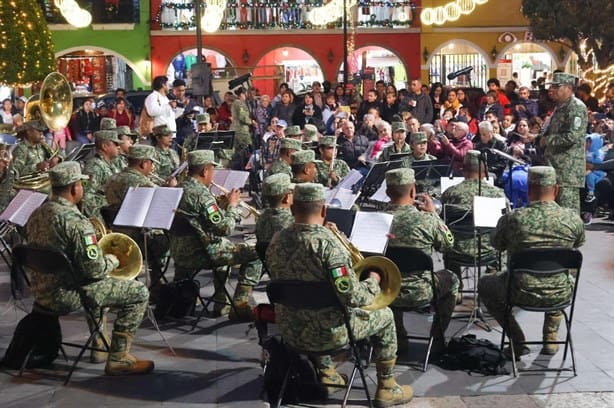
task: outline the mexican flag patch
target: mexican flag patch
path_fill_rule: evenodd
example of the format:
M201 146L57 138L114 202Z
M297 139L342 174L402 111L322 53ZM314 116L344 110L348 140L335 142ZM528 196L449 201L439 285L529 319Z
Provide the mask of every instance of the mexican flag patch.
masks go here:
M344 265L336 268L333 268L331 271L332 278L335 279L348 275L348 270L346 266Z
M96 236L97 235L94 234L84 237L85 245L88 246L92 245L96 245L97 241Z
M209 214L213 214L220 211L216 204L212 204L206 208L207 213Z

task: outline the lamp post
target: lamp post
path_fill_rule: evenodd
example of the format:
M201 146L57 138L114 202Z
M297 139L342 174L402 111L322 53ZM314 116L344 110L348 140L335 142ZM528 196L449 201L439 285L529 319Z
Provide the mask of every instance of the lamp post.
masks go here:
M347 87L348 77L348 46L347 42L348 38L347 27L347 0L343 0L343 60L343 76L344 96Z
M194 0L194 16L196 24L196 37L197 59L198 63L203 62L202 55L202 35L201 20L202 16L201 7L201 0Z

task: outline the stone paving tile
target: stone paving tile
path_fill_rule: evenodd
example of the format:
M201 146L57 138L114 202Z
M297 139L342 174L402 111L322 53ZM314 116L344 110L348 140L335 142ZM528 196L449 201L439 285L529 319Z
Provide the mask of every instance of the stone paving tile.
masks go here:
M601 394L597 393L593 394L589 393L579 393L575 394L564 394L542 395L534 395L529 397L540 404L538 406L546 408L609 408L613 405L608 405L608 401L603 398Z
M466 406L463 400L459 397L442 397L440 398L414 398L410 403L405 405L408 408L465 408Z
M500 395L496 396L485 396L463 397L461 398L466 408L539 408L539 405L527 395Z

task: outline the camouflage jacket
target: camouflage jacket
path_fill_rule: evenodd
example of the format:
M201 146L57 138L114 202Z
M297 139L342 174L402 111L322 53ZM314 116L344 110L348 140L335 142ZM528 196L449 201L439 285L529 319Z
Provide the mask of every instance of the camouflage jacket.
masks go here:
M382 153L379 158L379 162L383 162L392 160L390 158L392 154L405 153L409 153L413 152L409 144L405 143L402 147L400 151L397 151L394 144L389 145L383 148Z
M120 172L128 166L128 159L126 155L124 154L120 154L119 156L114 159L113 158L112 164L114 167L116 171L116 173Z
M270 243L275 233L284 228L288 227L294 223L294 218L289 208L266 208L256 222L255 230L256 238L259 243Z
M230 235L235 226L239 214L237 207L232 207L225 211L219 208L216 200L207 187L192 177L188 177L180 184L184 191L177 210L185 215L197 234L186 236L176 236L170 235L170 250L175 263L185 268L203 267L209 263L205 247L215 241L217 237Z
M235 152L247 146L252 144L250 129L251 122L250 113L246 103L238 99L232 103L231 110L232 122L229 129L235 131L234 148Z
M146 176L134 169L130 168L125 168L123 171L112 176L106 185L104 190L107 201L110 206L120 207L125 195L130 187L155 187L156 185Z
M328 184L328 178L330 166L330 163L326 163L322 161L318 161L320 162L316 162L316 169L317 173L316 178L314 182L319 183L325 186L329 185ZM335 159L333 165L333 170L336 174L338 178L337 181L333 181L332 184L333 187L337 185L340 180L347 175L350 171L349 167L345 161L341 160Z
M19 177L33 173L37 171L37 164L49 159L53 153L51 148L47 144L43 142L33 145L27 141L24 140L16 145L12 152L12 164L14 169Z
M179 157L177 153L174 149L170 148L166 150L156 147L156 155L157 159L160 163L155 165L155 175L165 180L170 177L173 171L180 165L180 161Z
M16 192L13 185L17 176L16 171L14 170L12 165L11 165L5 169L4 173L0 177L0 212L4 211L10 202L16 194Z
M472 212L474 196L478 196L479 187L478 180L466 179L459 184L449 188L442 194L441 199L442 205L454 205L461 209ZM455 239L453 248L446 252L446 256L467 258L468 257L472 258L478 254L478 243L472 232L465 231L463 232L455 232ZM497 187L492 186L482 179L481 186L482 197L494 198L505 197L504 191ZM490 243L490 232L484 232L481 238L481 255L485 255L494 254L495 250ZM454 227L447 223L454 233Z
M119 173L112 162L108 162L101 156L97 154L89 160L88 160L84 168L83 173L89 175L89 180L85 183L82 203L83 213L88 217L96 217L102 220L100 213L100 208L108 205L104 190L106 184L114 174Z
M350 255L347 251L328 229L319 225L295 224L275 234L267 250L266 258L272 280L328 281L337 293L342 303L348 308L351 315L359 315L369 312L353 309L371 303L380 290L375 280L369 278L360 282L352 269ZM341 312L336 308L313 310L287 308L282 305L276 305L275 310L281 334L289 344L311 351L321 351L340 346L347 343L347 333Z
M530 203L528 207L517 209L499 219L492 241L494 247L501 250L506 249L509 256L521 249L543 247L555 247L578 248L585 242L585 234L583 222L574 210L561 207L554 201L538 201ZM526 274L520 274L516 279L514 296L519 301L526 304L540 305L555 304L570 297L574 282L573 271L569 274L537 278Z
M390 204L386 210L394 216L390 232L389 246L393 248L398 247L405 247L416 248L430 255L433 249L443 252L451 248L454 242L453 236L443 221L434 213L420 211L412 205L398 205ZM428 302L432 298L431 275L427 271L405 274L401 265L402 280L400 293L393 305L401 307L410 307Z
M588 117L586 105L573 95L570 100L557 107L552 114L548 125L543 135L545 142L544 156L547 164L555 168L557 177L557 182L560 186L569 187L583 187L585 182L585 139Z
M84 215L80 213L76 206L65 199L60 197L55 197L34 211L26 225L26 234L28 244L53 247L61 251L71 260L78 284L85 287L89 284L104 279L119 264L103 254L97 242L93 226ZM68 270L59 270L52 274L43 274L33 271L31 277L31 289L38 303L53 310L60 312L67 312L79 306L80 302L72 284L73 280Z
M265 178L271 175L281 173L287 173L292 179L293 175L292 173L291 166L284 160L280 158L274 161L265 173Z

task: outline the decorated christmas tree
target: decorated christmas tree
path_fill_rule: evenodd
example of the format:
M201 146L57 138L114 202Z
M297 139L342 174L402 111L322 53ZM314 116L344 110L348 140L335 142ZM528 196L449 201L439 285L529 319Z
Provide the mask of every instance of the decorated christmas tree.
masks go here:
M36 0L1 0L0 5L0 84L12 86L24 86L44 79L46 75L55 70L54 46L52 42L51 35L39 4Z

